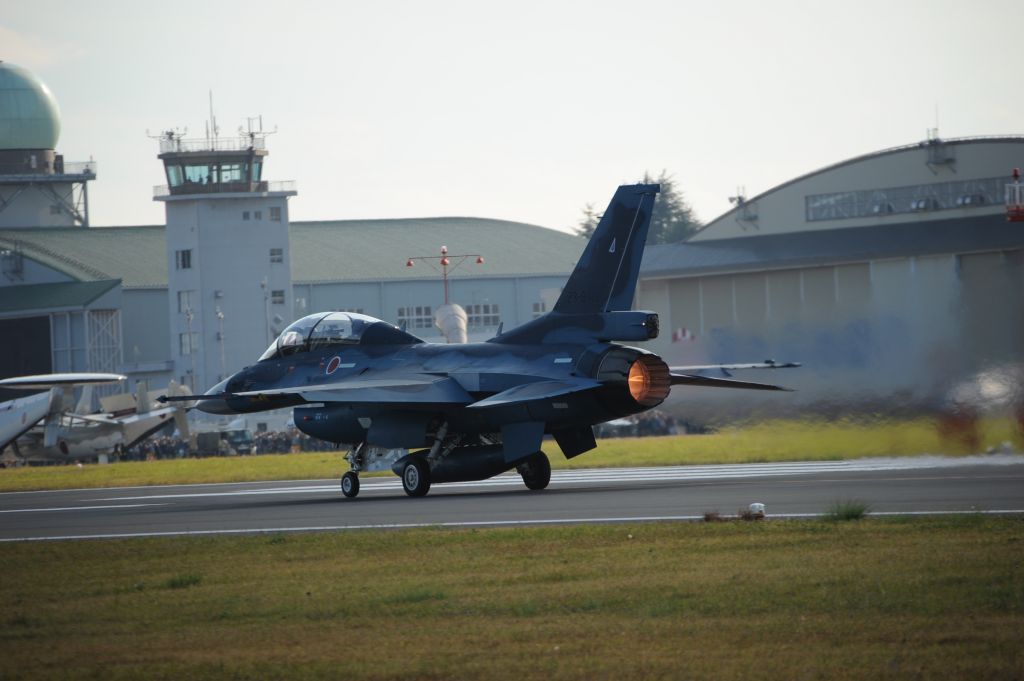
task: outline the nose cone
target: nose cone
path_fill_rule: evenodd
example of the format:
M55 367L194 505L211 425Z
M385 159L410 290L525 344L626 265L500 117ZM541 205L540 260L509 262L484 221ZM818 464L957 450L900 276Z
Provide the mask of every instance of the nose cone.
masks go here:
M214 414L231 414L235 413L228 405L226 400L222 399L205 399L198 402L196 408L204 412ZM225 393L227 384L229 379L225 379L208 390L203 396L217 396Z

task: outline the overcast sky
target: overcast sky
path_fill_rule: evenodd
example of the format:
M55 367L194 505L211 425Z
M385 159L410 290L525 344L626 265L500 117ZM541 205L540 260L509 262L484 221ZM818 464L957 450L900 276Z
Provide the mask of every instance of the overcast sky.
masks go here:
M292 220L442 216L476 216L516 220L566 230L576 225L586 202L603 208L616 186L667 169L703 221L723 213L740 185L752 196L805 172L860 154L922 140L937 121L942 137L1021 133L1024 99L1018 50L1024 7L1019 0L806 2L640 0L631 2L468 1L196 2L0 0L0 58L34 70L53 90L63 115L59 149L69 161L97 159L98 179L89 186L93 225L161 224L164 206L152 201L152 186L165 183L152 134L171 127L188 127L189 137L203 137L211 89L222 136L233 135L248 116L260 115L272 134L264 180L297 180L299 195L291 200Z

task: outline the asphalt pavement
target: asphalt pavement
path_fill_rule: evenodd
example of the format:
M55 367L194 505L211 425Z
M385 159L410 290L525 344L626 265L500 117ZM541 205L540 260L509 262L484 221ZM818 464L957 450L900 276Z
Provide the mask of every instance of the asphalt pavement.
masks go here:
M426 498L407 498L397 477L363 479L360 495L354 499L343 498L337 480L284 481L6 493L0 494L0 541L304 531L327 531L428 526L457 527L698 520L711 511L730 516L754 503L764 503L768 517L814 517L840 501L857 500L867 504L872 514L1024 513L1024 456L1003 454L960 458L927 457L820 462L555 471L546 491L528 491L515 473L479 482L434 485Z

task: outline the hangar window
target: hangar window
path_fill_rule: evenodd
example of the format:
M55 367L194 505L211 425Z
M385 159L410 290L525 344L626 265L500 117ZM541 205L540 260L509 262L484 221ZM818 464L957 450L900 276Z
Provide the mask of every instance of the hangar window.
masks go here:
M271 303L277 305L283 305L285 302L285 290L271 290Z
M272 221L281 222L281 207L269 207L269 219Z
M541 316L547 312L547 307L546 302L542 301L533 303L532 307L533 315L533 319Z
M1001 188L1004 183L1004 178L988 178L975 180L961 180L909 186L846 191L805 196L805 213L807 221L836 220L905 213L976 207L1001 203Z
M491 327L495 327L499 325L500 321L499 306L496 304L485 303L481 304L471 304L466 307L467 317L467 325L472 328Z
M433 327L433 319L432 308L429 306L411 306L398 308L398 325L414 329L428 329Z
M270 263L283 263L284 260L283 255L283 248L270 248Z

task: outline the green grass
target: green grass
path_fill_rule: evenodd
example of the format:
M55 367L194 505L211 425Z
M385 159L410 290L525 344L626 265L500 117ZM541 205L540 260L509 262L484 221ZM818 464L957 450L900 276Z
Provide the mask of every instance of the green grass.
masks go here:
M858 520L863 519L870 509L867 504L859 500L855 499L835 502L829 507L823 516L825 520L836 521L841 521Z
M1024 676L1024 520L969 516L926 519L869 519L854 523L803 521L648 524L527 529L423 530L2 544L3 578L0 582L0 678L214 679L751 679L1010 679Z
M961 455L980 452L1008 441L1024 450L1024 438L1010 419L989 419L979 423L977 443L969 446L956 437L945 435L935 421L923 419L898 421L777 421L727 427L713 434L600 440L597 449L567 461L553 441L544 445L555 469L597 467L740 463L807 460L833 460L862 457L931 454ZM348 468L341 451L300 454L172 460L105 465L33 467L0 470L0 491L197 483L338 478Z

